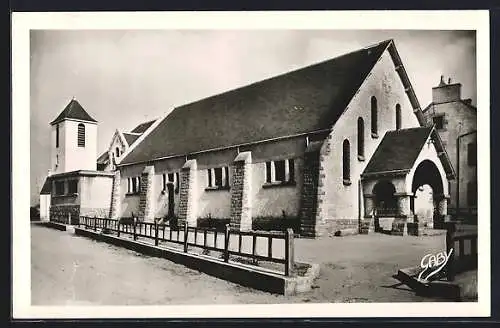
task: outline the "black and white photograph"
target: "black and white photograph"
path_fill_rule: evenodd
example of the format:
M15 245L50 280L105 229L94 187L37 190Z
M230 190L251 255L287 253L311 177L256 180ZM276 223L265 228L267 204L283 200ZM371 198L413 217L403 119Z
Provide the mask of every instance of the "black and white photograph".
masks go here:
M49 317L164 316L172 315L207 316L364 316L446 316L483 316L489 314L489 82L488 12L404 13L404 20L392 13L323 13L319 16L248 13L155 13L127 13L120 18L103 13L20 14L13 26L13 190L21 194L14 205L14 307L23 316ZM156 313L141 312L145 306L166 308Z

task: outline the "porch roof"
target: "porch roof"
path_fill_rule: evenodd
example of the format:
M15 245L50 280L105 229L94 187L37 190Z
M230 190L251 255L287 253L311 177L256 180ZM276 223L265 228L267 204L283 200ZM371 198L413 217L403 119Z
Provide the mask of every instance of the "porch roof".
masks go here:
M41 195L48 194L52 193L51 192L51 182L49 178L46 178L46 179L40 192Z
M378 174L405 173L410 171L426 141L434 128L430 127L418 127L391 131L387 132L384 136L378 147L366 167L362 175L363 176Z

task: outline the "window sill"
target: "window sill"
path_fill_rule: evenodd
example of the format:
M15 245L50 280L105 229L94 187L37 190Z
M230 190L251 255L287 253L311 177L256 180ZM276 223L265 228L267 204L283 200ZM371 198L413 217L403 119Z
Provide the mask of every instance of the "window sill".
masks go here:
M365 161L365 157L361 155L358 155L358 161Z
M138 192L134 193L131 192L127 193L126 192L125 196L137 196L141 194Z
M296 186L296 185L295 181L290 181L286 182L266 182L262 187L266 189L268 188L283 187L291 187Z
M78 195L78 193L70 193L72 194L57 195L51 196L54 198L66 198L77 197Z
M379 138L378 133L373 133L372 131L371 136L374 140L375 139Z
M350 179L343 179L343 184L346 186L350 186L352 183Z
M213 187L207 187L206 186L205 191L209 192L207 191L229 191L230 189L230 187L228 186L217 186Z
M161 194L165 195L167 192L166 188L165 190L164 188L161 192ZM180 193L179 192L179 189L175 189L174 192L176 194Z

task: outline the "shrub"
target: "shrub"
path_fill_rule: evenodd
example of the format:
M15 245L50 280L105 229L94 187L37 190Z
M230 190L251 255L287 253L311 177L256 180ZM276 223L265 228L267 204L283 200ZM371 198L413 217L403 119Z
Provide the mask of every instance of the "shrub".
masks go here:
M228 218L216 218L208 217L206 218L198 218L197 223L197 227L202 228L206 228L215 229L218 231L224 231L225 229L226 224L230 224L230 219Z
M252 230L269 231L280 231L285 232L288 228L292 229L294 233L299 233L300 229L300 218L296 217L255 217L252 221Z

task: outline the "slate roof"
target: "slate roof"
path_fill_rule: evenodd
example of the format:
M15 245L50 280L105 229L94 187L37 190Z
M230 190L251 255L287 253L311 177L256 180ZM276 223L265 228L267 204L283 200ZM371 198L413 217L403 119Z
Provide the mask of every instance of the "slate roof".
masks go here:
M47 177L44 183L40 192L40 194L51 194L51 182L49 178Z
M433 129L432 127L417 127L412 128L389 131L385 134L374 154L367 165L362 175L392 171L405 170L410 170L418 156L421 150Z
M60 122L66 119L76 119L84 121L93 122L98 122L90 116L83 108L77 100L72 99L61 113L57 117L57 118L50 123L52 125Z
M373 67L392 40L386 40L376 45L258 82L176 108L119 163L126 164L149 161L164 157L186 154L199 151L316 131L330 128L334 125Z
M134 129L129 132L133 133L141 133L141 134L145 132L156 120L151 120L153 121L150 121L142 123L134 128Z
M98 157L96 162L98 163L96 164L107 164L109 161L108 151L103 152L99 157Z
M125 139L128 144L128 146L131 146L140 136L139 134L135 134L123 133L123 135Z

